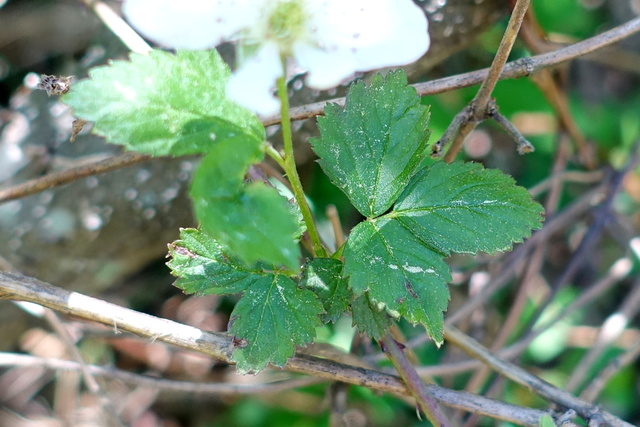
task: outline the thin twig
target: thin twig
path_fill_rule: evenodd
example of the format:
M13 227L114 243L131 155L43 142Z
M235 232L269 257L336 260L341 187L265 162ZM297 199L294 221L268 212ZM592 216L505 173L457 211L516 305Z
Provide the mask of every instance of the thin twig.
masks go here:
M4 202L17 199L41 192L48 189L64 185L80 179L105 173L151 160L151 156L130 152L103 160L96 162L71 168L64 171L51 173L45 176L27 181L13 186L6 189L0 190L0 202Z
M552 187L554 182L558 180L565 182L568 182L584 184L591 184L602 181L604 173L601 169L596 171L590 171L586 172L580 171L565 171L555 174L549 176L545 179L534 186L529 188L529 193L534 197L536 197L548 189Z
M387 333L380 343L384 352L392 363L415 399L419 407L427 417L427 418L435 427L447 427L451 425L439 406L437 402L427 390L426 386L415 370L415 368L407 358L403 351L390 333Z
M50 309L44 309L44 317L54 330L61 338L75 362L79 364L83 379L87 389L97 397L103 413L109 415L108 425L113 425L124 426L124 425L113 405L113 403L103 391L94 377L89 370L67 329L56 313Z
M581 394L580 397L586 401L591 402L595 401L610 379L625 367L637 360L640 356L640 341L637 341L634 345L627 350L624 354L620 355L613 359L585 389Z
M146 375L132 373L111 367L102 367L94 365L86 365L90 374L97 377L121 381L131 385L149 387L162 392L177 392L195 394L226 396L233 396L263 394L271 394L324 382L324 379L309 377L294 378L270 382L254 383L232 383L180 381L163 379ZM10 353L0 353L0 366L9 367L43 367L50 370L80 372L84 368L77 362L59 359L43 358L29 355Z
M480 360L504 376L526 387L537 394L564 407L573 409L587 421L594 416L601 416L606 422L615 427L621 426L628 427L632 425L597 407L553 386L534 375L515 365L500 359L479 343L452 327L445 327L445 340L460 348L471 356Z
M640 16L603 33L549 53L520 59L507 63L500 75L500 79L516 79L529 76L539 70L561 64L575 59L602 48L618 42L640 31ZM420 95L426 96L477 85L483 82L488 76L489 68L479 70L412 85ZM346 98L342 97L296 107L291 109L291 120L298 120L308 119L322 114L325 107L328 103L334 103L343 106ZM263 119L263 125L279 124L280 120L279 115Z
M488 113L489 117L499 124L507 134L509 134L516 143L517 152L522 155L533 152L535 150L533 146L520 132L506 117L499 113L497 105L495 104L495 100L492 99L488 107L489 111Z
M335 243L336 248L341 247L345 242L345 237L339 215L338 211L335 205L328 205L326 209L326 214L331 224L333 232Z
M502 38L497 52L490 67L486 77L473 100L469 103L471 114L470 119L460 126L455 123L449 126L458 126L456 131L451 132L455 137L451 146L444 157L444 161L451 163L455 159L461 148L466 137L476 128L478 124L487 117L489 102L493 91L503 70L516 39L529 5L530 0L517 0ZM449 142L444 140L441 146L446 146Z
M165 342L181 348L197 351L228 363L233 364L231 357L234 347L233 338L226 334L209 332L168 320L144 314L74 292L70 292L35 279L18 274L0 272L0 298L32 302L83 319L96 322L155 340ZM400 378L378 371L344 364L331 360L301 354L297 354L286 363L284 370L306 374L333 381L340 381L398 395L411 395ZM515 406L463 392L458 392L433 385L427 385L427 390L442 404L525 426L538 426L539 420L547 414L546 412Z
M616 339L618 339L628 324L638 312L640 309L640 280L636 280L630 293L623 301L619 310L609 316L604 322L601 327L595 342L589 349L587 353L575 367L564 389L572 393L576 392L587 376L589 372L600 356Z
M140 35L134 30L116 13L108 5L101 1L93 0L79 0L92 9L96 15L105 25L108 28L133 52L144 54L148 54L152 49Z

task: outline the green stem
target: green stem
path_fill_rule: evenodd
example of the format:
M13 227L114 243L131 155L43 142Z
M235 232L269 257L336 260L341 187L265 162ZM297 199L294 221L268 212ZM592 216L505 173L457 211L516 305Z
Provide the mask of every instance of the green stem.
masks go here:
M301 182L296 167L294 155L289 106L285 75L277 80L277 90L281 103L281 126L284 145L284 162L281 164L290 183L295 198L298 204L310 238L312 243L314 257L326 257L327 253L321 241L309 206L305 197Z
M266 142L264 144L264 150L266 154L270 156L284 171L285 167L285 162L280 152L277 151L270 143Z

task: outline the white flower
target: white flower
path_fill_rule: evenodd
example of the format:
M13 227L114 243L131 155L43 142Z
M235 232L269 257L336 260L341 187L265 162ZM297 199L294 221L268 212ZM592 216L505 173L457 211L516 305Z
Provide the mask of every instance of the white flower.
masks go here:
M145 36L167 47L190 49L207 49L226 41L239 41L241 49L240 65L229 82L228 93L234 100L262 115L269 115L278 112L279 102L273 95L275 80L283 75L282 58L293 58L297 65L308 72L306 82L309 87L321 90L336 86L356 72L407 64L416 60L426 52L430 43L427 29L428 23L423 11L410 0L125 0L123 11L129 21Z

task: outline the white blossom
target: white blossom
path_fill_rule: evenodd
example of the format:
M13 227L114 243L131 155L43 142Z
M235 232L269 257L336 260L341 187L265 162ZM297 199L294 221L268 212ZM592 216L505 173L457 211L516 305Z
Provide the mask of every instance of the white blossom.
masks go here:
M423 11L410 0L124 0L123 11L129 22L145 36L166 47L197 50L211 48L225 41L239 42L240 65L229 81L228 93L231 98L262 115L269 115L278 111L279 102L273 95L275 80L283 75L282 58L295 61L296 65L307 72L306 83L311 88L322 90L336 86L356 72L407 64L416 60L426 52L430 43L427 29L428 23Z

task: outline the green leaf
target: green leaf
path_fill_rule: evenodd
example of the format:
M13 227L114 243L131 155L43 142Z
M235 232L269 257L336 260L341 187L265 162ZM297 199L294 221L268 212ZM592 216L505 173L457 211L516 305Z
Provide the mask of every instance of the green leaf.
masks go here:
M226 95L226 85L230 72L216 51L181 51L174 55L157 50L147 55L131 54L130 61L114 61L111 65L92 69L89 74L91 79L79 81L63 99L66 104L72 107L76 116L95 123L94 131L112 143L124 145L128 149L157 156L168 155L175 156L207 152L216 141L233 140L239 144L249 140L264 141L264 127L254 114L231 101Z
M303 276L300 283L301 287L312 290L320 299L324 306L325 313L322 317L324 322L336 322L340 316L348 310L350 304L353 299L353 294L349 288L345 279L341 276L343 264L341 261L329 258L317 258L312 260L305 266Z
M540 228L543 209L534 202L526 190L516 186L512 178L496 170L485 170L481 165L460 163L448 164L441 162L424 169L415 175L391 212L383 216L361 223L352 230L344 251L345 266L343 275L349 276L350 286L358 296L367 291L371 303L395 317L404 316L411 322L423 324L436 343L442 342L443 312L447 307L449 271L442 258L453 252L469 252L505 250L531 233L531 228Z
M556 427L556 423L553 418L550 414L547 414L543 416L538 420L538 425L541 427Z
M543 208L533 200L527 190L517 186L511 177L497 170L484 169L481 164L457 162L450 164L438 162L416 174L388 216L396 218L406 229L410 230L428 245L445 254L453 252L467 253L504 251L510 249L513 242L518 242L531 234L531 230L541 227Z
M188 294L204 295L213 294L222 295L242 292L263 276L263 272L257 271L250 271L232 260L225 254L223 248L211 237L196 229L182 229L180 233L181 239L169 245L169 252L171 259L167 264L178 279L174 285Z
M282 367L294 353L297 346L306 345L316 337L316 327L321 325L319 316L323 311L322 305L312 291L299 288L294 281L282 275L264 276L247 290L233 311L229 331L243 344L234 351L233 358L237 363L237 370L241 373L256 372L262 370L268 363Z
M365 333L371 338L378 340L382 339L385 336L391 325L391 320L385 311L382 311L372 306L367 294L366 293L353 301L351 308L353 319L353 323L361 333Z
M397 221L392 219L381 218L360 223L351 232L344 254L345 262L344 275L349 277L350 286L358 296L367 291L371 303L395 317L404 316L409 322L423 324L430 336L438 343L442 343L443 313L447 306L449 295L447 283L450 279L450 271L441 254L432 251Z
M318 119L321 138L311 138L313 148L320 158L319 163L334 184L344 191L356 208L366 217L374 217L387 211L396 200L423 159L430 132L427 128L429 117L429 108L420 104L420 98L412 87L407 85L406 75L399 70L384 77L377 75L373 77L369 86L360 81L351 86L344 110L335 104L325 107L325 116Z
M201 163L194 176L190 194L193 201L195 213L202 230L213 237L229 249L230 253L239 258L248 265L261 261L271 264L284 265L290 269L297 271L299 267L300 252L297 242L300 232L298 217L277 190L262 183L243 184L243 178L250 164L258 162L262 159L261 144L252 142L241 144L228 140L215 145Z
M262 270L249 270L227 257L223 247L203 232L193 229L183 229L181 233L181 240L175 242L169 246L172 258L168 264L175 275L180 276L175 285L188 293L195 293L200 295L213 294L228 294L244 292L233 312L229 326L229 332L234 335L238 344L233 356L240 373L255 372L262 370L269 363L280 367L294 354L296 347L307 344L315 338L316 328L321 325L319 317L324 311L321 303L316 295L308 289L299 288L296 283L286 276Z

